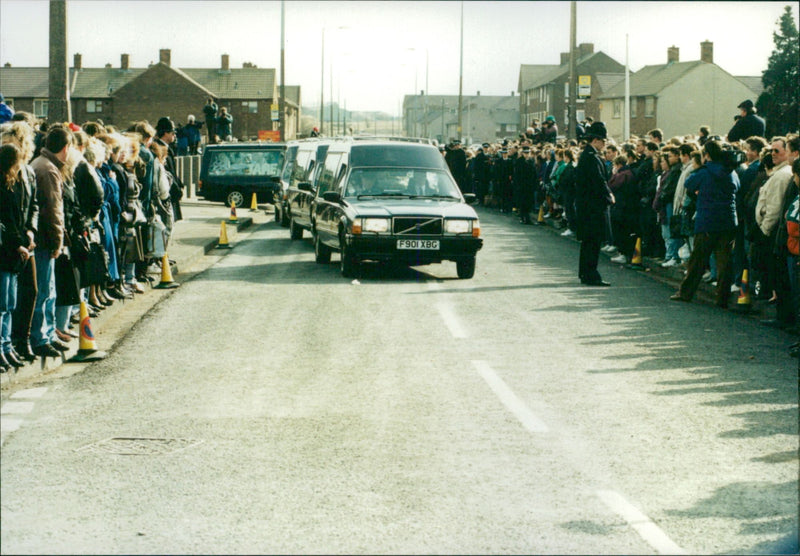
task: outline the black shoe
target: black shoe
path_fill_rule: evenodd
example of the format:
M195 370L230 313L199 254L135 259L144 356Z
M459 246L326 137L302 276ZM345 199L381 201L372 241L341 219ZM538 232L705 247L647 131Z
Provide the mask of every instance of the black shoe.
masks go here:
M675 301L691 302L691 299L687 299L684 297L679 293L674 293L676 294L671 295L669 299Z
M33 362L36 356L32 351L30 344L26 341L15 344L15 352L19 357L19 358L28 362Z
M50 342L50 346L51 346L55 349L61 352L65 352L69 350L70 349L68 345L58 340L54 340Z
M25 364L17 354L13 350L3 354L7 362L11 365L16 368L22 368Z
M56 357L60 356L61 351L59 351L49 344L45 344L31 348L32 352L36 355L44 358L49 357Z
M609 287L610 283L606 282L601 279L598 280L584 281L581 282L585 285L592 286L605 287Z

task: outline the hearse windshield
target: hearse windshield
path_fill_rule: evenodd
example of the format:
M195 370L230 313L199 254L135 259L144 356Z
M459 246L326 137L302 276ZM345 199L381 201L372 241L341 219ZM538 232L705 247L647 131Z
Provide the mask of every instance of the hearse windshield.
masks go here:
M460 200L460 193L455 183L447 172L442 170L397 168L355 168L350 171L345 190L345 197L381 196L385 197L398 196L416 198L424 197Z
M240 176L279 177L283 166L284 152L280 150L265 150L229 151L209 151L208 176Z

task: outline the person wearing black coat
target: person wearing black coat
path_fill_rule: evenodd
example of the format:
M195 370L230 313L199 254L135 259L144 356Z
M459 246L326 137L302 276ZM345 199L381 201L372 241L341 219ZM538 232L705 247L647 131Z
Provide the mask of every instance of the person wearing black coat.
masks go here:
M445 155L445 160L450 170L453 177L456 181L462 193L467 192L467 163L466 154L462 148L460 140L453 140Z
M513 182L513 162L509 157L508 150L504 148L500 152L501 158L496 161L495 166L495 192L497 197L501 212L510 213L512 208Z
M754 136L763 137L765 134L765 120L756 114L756 109L752 101L748 99L739 104L738 107L741 111L741 116L728 133L727 140L731 143L736 141L745 140Z
M515 202L519 212L520 222L527 225L532 224L530 217L530 213L534 204L535 188L537 187L538 179L535 163L529 147L526 146L522 148L522 154L514 161L514 178Z
M490 147L489 143L484 143L474 159L474 175L476 186L476 191L478 204L483 205L485 197L488 193L491 176L491 169L489 156L485 153Z
M603 281L597 269L601 244L605 236L606 222L609 206L614 203L613 195L608 187L605 163L601 154L606 142L607 132L603 122L594 122L586 131L586 138L590 141L580 155L576 171L576 199L577 237L581 242L579 265L579 277L582 284L593 286L610 286L608 282Z
M174 145L176 134L175 128L173 123L168 117L161 117L157 123L156 130L156 137L153 142L167 148L167 156L164 162L164 167L169 175L170 185L170 198L174 219L176 222L182 219L182 213L180 205L180 201L183 196L183 184L178 176Z
M33 232L28 227L28 216L31 206L30 192L23 182L22 175L23 156L21 149L12 143L0 146L0 373L23 366L22 355L18 354L12 344L12 319L17 299L17 289L18 275L32 254Z

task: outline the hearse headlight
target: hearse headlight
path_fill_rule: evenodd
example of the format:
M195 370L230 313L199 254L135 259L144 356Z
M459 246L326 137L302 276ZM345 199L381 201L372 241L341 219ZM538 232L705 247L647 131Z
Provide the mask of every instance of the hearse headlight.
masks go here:
M473 221L472 220L452 219L448 219L444 221L444 233L449 234L458 235L471 234Z
M391 228L390 219L384 218L362 218L362 226L361 226L363 233L369 233L384 234L389 232Z

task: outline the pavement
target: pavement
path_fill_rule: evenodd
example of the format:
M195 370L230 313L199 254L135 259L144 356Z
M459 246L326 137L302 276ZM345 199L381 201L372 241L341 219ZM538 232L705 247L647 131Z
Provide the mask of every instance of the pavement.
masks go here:
M176 224L168 251L168 257L176 263L171 266L173 280L179 284L182 279L186 279L197 272L195 267L205 259L207 254L224 255L228 250L215 248L220 242L223 220L229 245L233 248L241 233L252 226L271 221L273 217L271 205L261 205L257 212L245 208L237 209L237 222L231 223L231 209L219 203L195 199L181 201L183 219ZM157 303L176 289L157 289L153 287L161 281L161 272L151 275L155 280L149 287L145 285L146 293L136 295L133 299L115 302L90 321L91 329L95 336L95 347L101 351L109 350ZM70 349L60 357L44 359L40 357L16 371L9 371L0 375L0 386L3 390L15 388L24 383L28 383L55 372L63 373L62 367L82 367L82 364L68 362L78 352L79 342L76 338L70 345Z
M228 250L216 249L221 239L222 221L226 222L226 234L231 248L235 245L238 236L253 225L259 225L273 220L272 206L262 204L257 212L242 208L237 211L237 223L230 223L230 209L219 203L192 199L182 201L183 219L176 224L168 251L169 258L175 261L172 272L173 280L178 283L196 273L194 267L210 253L224 255ZM147 287L146 292L126 301L117 301L90 321L97 349L104 351L111 349L155 304L175 290ZM24 383L35 382L38 378L58 371L63 374L62 366L73 366L76 373L83 365L68 362L78 352L79 342L74 340L69 351L58 358L37 359L16 371L0 374L0 388L4 390L17 387ZM685 273L685 267L662 268L659 260L643 257L642 267L631 272L645 272L655 279L678 287ZM732 294L730 310L741 312L744 317L755 318L766 318L774 316L774 311L766 302L756 300L753 295L751 305L739 306ZM713 286L702 282L695 299L701 302L713 303ZM544 226L555 234L563 231L559 222L552 219L545 219ZM154 275L155 281L152 285L157 285L162 276ZM516 224L517 219L515 213L508 216ZM563 237L564 241L578 241L573 237ZM213 265L214 259L205 263ZM611 255L600 253L610 259ZM486 208L482 210L497 210Z

